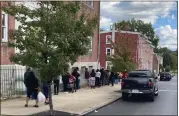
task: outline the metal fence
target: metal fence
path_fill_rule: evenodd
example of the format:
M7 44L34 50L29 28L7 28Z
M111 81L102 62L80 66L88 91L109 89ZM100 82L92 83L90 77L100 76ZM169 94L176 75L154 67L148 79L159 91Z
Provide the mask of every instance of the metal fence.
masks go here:
M1 84L0 82L1 88L1 99L8 99L23 96L21 95L26 95L26 88L24 84L24 74L26 70L26 68L24 67L1 67L0 73L1 79ZM61 77L60 78L60 91L62 91L63 87ZM42 87L41 80L40 82L41 86L41 90L43 90ZM54 89L53 88L53 83L52 86L52 93ZM36 74L38 75L38 73L36 70Z
M1 83L0 82L1 91L0 96L1 94L1 99L7 99L17 97L19 97L23 95L26 95L26 88L24 84L24 74L26 70L26 67L17 65L13 65L3 66L1 65L0 71ZM84 78L83 77L84 74L82 73L81 72L80 83L81 86L85 84L86 83ZM59 91L62 91L63 89L62 77L60 77L60 83L59 81L60 86ZM40 76L37 70L33 70L37 76L38 77ZM54 85L52 84L52 92L54 91L54 87L53 87ZM41 90L43 90L42 87L41 80L40 82L41 86Z
M18 96L20 95L24 95L26 90L24 85L23 78L24 80L23 76L25 71L25 68L18 69L16 68L1 68L1 76L0 74L1 78L1 99L2 99L6 98L5 99Z

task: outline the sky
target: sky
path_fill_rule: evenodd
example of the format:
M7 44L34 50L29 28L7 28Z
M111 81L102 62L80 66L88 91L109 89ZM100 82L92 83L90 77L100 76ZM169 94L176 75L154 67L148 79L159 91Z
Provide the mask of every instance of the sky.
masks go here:
M152 24L156 35L158 35L160 39L159 44L160 47L167 47L171 50L176 50L177 48L177 16L178 18L177 2L165 2L167 1L161 2L142 2L136 1L138 2L133 1L129 2L122 1L120 2L102 2L100 3L101 11L100 24L100 28L101 28L105 30L109 30L110 29L110 25L117 21L128 20L133 18L141 20L147 23L151 22Z

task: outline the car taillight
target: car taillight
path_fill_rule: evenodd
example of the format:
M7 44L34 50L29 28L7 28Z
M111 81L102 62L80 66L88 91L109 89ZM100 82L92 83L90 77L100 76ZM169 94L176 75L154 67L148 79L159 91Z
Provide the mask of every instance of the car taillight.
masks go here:
M124 82L121 82L121 87L123 87L124 86Z
M148 86L151 87L152 87L152 82L148 82Z

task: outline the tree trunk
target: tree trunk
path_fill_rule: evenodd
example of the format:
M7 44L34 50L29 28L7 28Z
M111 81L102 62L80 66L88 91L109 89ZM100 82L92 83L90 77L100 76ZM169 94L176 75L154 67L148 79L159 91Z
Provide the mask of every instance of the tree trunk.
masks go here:
M51 86L51 82L48 87L49 95L49 105L50 111L50 115L53 116L54 112L53 113L53 108L52 95Z

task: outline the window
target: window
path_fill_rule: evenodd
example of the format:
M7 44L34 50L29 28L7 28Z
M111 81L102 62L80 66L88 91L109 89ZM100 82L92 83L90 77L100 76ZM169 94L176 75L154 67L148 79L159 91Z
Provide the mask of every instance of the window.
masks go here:
M2 13L2 36L1 34L2 38L2 42L8 42L8 15L3 12Z
M91 36L87 38L91 39L90 40L89 51L92 51L92 44L93 40L92 42L93 38Z
M109 56L111 55L111 48L106 48L106 55Z
M110 35L106 35L106 44L111 44L112 36Z

